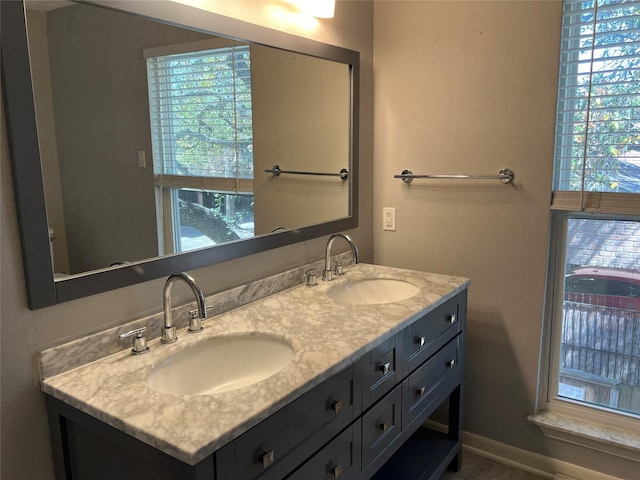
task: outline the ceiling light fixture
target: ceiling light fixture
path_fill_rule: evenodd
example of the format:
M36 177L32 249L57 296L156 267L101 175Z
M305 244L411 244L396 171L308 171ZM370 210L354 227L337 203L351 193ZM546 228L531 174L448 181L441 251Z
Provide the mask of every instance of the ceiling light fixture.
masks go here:
M333 18L335 7L335 0L297 0L297 4L300 11L312 16L320 18Z

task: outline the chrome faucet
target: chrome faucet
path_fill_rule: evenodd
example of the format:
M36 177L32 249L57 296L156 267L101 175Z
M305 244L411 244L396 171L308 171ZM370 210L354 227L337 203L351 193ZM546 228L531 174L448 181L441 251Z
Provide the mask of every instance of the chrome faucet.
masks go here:
M171 304L171 292L173 284L178 280L183 280L191 289L196 299L198 313L197 317L191 319L188 331L193 332L202 331L201 320L206 318L206 307L203 293L191 276L183 272L171 274L167 279L164 286L163 295L164 325L161 338L161 343L174 343L177 339L176 332L176 328L173 324Z
M331 249L333 242L336 238L341 237L345 239L349 244L352 250L353 255L354 263L359 263L359 255L358 250L356 246L351 237L346 234L342 233L337 233L331 235L328 240L326 247L325 256L325 264L322 279L325 281L331 281L333 278L333 273L331 266ZM340 264L336 264L336 273L341 274Z

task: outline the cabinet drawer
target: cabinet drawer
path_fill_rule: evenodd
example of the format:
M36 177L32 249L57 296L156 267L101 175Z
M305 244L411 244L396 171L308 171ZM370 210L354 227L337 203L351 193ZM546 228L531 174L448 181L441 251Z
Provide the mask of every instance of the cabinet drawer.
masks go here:
M351 423L359 415L359 406L354 379L354 367L351 365L268 418L218 451L216 455L218 470L218 478L266 479L275 479L280 480L296 468L304 459L308 458Z
M286 480L332 480L330 479L351 480L356 479L360 473L360 421L356 421L304 464L290 476Z
M385 451L385 450L401 432L401 386L399 385L362 417L362 458L363 470L381 454Z
M439 404L439 399L446 396L450 393L444 383L458 384L462 373L459 364L459 338L456 338L420 367L403 382L403 414L402 425L405 429L409 424L417 419L421 422L425 420Z
M363 411L383 396L397 384L401 380L398 370L398 347L397 343L398 336L394 336L383 343L364 356L360 361L359 368L362 375L363 394L362 392Z
M461 302L463 299L462 295L457 295L416 321L405 330L405 355L408 365L408 373L412 372L462 330Z

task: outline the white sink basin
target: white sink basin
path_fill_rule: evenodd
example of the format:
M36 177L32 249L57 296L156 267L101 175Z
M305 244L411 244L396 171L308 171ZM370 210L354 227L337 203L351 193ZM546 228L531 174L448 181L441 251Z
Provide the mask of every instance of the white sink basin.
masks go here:
M334 300L340 303L357 305L370 304L379 304L395 302L409 298L418 293L420 289L416 286L408 282L400 280L383 278L366 279L352 280L347 282L330 288L326 293Z
M153 367L148 379L149 386L156 390L167 393L185 395L204 395L225 392L251 385L270 377L281 370L292 361L295 352L289 344L278 338L261 335L244 335L214 338L184 349Z

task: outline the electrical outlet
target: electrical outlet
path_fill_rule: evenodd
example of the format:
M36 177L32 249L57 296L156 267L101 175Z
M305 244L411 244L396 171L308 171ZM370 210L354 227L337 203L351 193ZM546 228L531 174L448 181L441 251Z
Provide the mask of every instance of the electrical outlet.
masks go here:
M396 219L395 208L391 207L383 207L383 230L390 231L396 231Z

